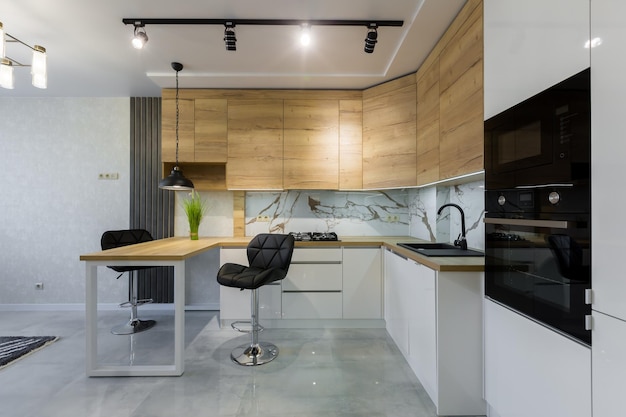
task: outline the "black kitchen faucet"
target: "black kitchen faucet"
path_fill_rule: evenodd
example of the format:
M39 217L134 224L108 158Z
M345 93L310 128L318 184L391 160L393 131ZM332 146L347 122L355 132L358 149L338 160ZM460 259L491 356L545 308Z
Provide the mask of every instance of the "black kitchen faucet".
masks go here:
M454 242L454 245L459 247L464 250L467 250L466 232L464 211L462 209L458 204L448 203L441 206L436 214L440 215L443 209L448 206L457 208L460 212L461 218L461 232L457 238Z

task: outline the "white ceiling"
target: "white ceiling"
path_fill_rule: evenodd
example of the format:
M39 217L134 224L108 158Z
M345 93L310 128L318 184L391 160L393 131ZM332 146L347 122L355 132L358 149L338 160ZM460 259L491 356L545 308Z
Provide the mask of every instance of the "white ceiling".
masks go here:
M0 19L6 32L31 45L37 44L46 47L48 55L48 89L41 90L31 86L29 68L15 68L15 90L0 89L0 97L105 97L160 96L161 88L173 88L176 79L169 63L176 60L186 67L179 74L180 88L243 88L362 89L413 72L417 69L463 5L465 0L178 0L0 0ZM121 23L123 18L300 19L404 20L403 27L382 27L378 29L378 41L373 54L363 53L366 27L312 26L313 43L305 50L297 44L298 26L236 26L237 51L225 51L222 25L146 25L149 41L143 50L133 49L130 43L134 26ZM19 44L7 43L7 56L30 63L30 50Z

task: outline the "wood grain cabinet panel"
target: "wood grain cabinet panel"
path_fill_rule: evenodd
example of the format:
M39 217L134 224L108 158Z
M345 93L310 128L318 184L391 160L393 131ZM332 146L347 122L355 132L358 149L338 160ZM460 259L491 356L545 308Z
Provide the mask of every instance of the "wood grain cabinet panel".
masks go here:
M363 184L362 180L363 176L362 163L362 141L363 109L362 100L339 100L339 189L361 189Z
M179 153L178 160L181 162L194 162L195 155L194 108L194 100L182 99L179 102ZM174 99L162 99L162 162L176 162L176 107Z
M195 123L194 130L195 135L194 140L194 154L195 162L220 163L226 163L227 159L227 99L195 99L194 108L194 119Z
M284 174L283 183L285 189L338 189L339 183L339 100L335 99L321 100L284 100Z
M364 91L363 108L363 188L378 188L412 186L416 184L416 85L415 74Z
M417 184L421 185L434 182L440 180L439 171L439 166L440 162L439 155L440 126L439 77L439 59L437 58L426 68L420 68L417 75Z
M483 118L483 28L482 7L476 7L442 51L440 55L440 79L439 83L440 93L440 178L445 179L469 173L480 171L484 168L483 155L484 137Z
M283 99L231 99L228 103L228 160L226 168L227 185L228 189L283 189Z

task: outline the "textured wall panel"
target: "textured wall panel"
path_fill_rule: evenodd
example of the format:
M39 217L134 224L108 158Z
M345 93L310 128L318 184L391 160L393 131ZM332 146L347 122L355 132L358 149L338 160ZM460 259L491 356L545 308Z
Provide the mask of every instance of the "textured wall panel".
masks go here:
M170 191L163 191L158 188L158 182L162 177L161 154L161 131L160 127L161 107L161 98L131 98L130 173L130 228L143 228L149 231L155 239L174 236L174 193ZM159 303L173 303L173 267L159 267L150 269L139 271L139 279L138 292L139 298L150 298Z

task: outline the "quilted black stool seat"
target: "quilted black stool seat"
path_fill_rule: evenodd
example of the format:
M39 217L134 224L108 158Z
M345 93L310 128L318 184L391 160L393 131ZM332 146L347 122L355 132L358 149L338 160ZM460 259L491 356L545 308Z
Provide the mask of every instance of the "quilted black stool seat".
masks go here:
M251 308L252 312L250 332L252 336L251 344L238 347L231 354L231 360L242 365L259 365L273 360L278 355L278 348L270 343L258 343L258 332L264 329L258 324L258 289L262 286L285 278L290 265L294 247L294 237L286 234L259 234L252 239L247 248L248 266L231 263L224 264L217 273L217 282L224 286L252 290L251 301ZM237 322L232 324L233 329L242 331L236 326Z
M121 274L129 271L129 301L120 304L121 307L131 307L131 316L128 322L115 327L111 331L113 334L124 335L134 334L148 329L152 327L157 323L153 320L140 320L137 316L137 307L143 304L151 303L153 299L143 299L139 300L137 294L137 276L131 272L144 269L151 268L150 266L109 266L107 267ZM118 230L106 231L101 238L101 248L104 250L146 242L154 240L148 230L140 229L126 229L124 230Z

